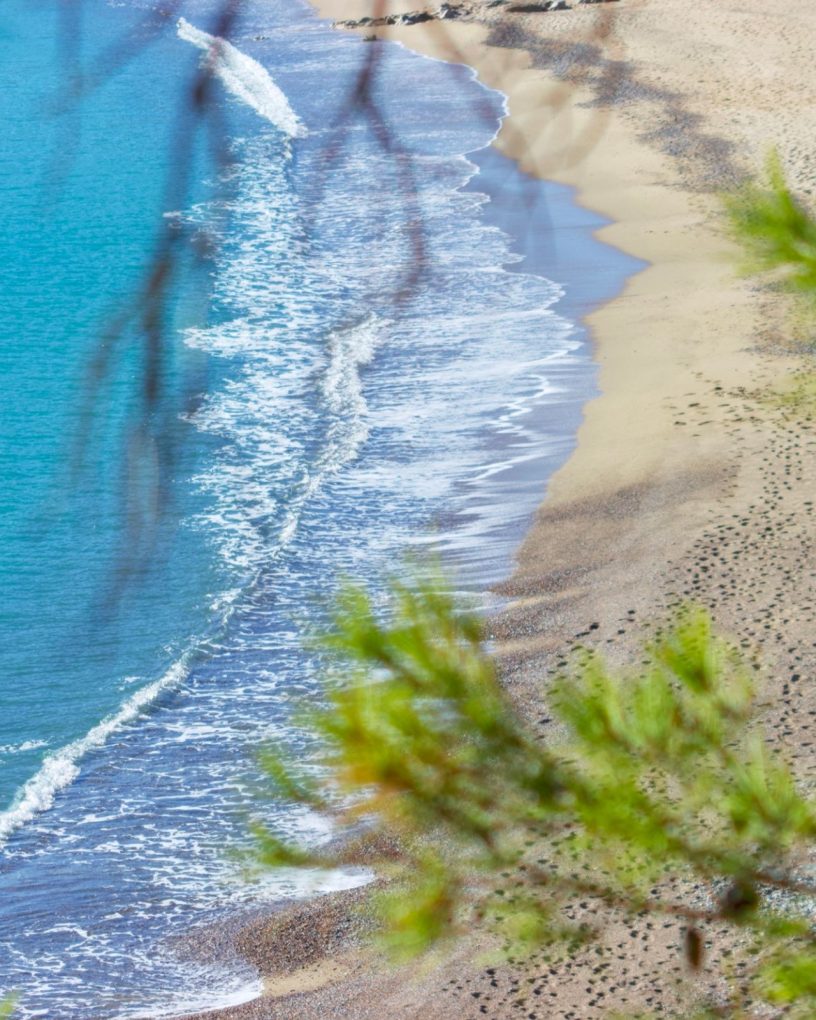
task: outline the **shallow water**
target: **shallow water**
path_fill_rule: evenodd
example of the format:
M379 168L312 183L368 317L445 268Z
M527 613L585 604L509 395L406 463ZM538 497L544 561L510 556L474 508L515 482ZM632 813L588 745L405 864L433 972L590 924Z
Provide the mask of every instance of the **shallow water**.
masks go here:
M173 954L174 937L242 905L364 882L366 875L270 876L248 886L224 849L244 844L249 813L313 840L326 836L321 820L258 799L253 752L266 739L280 739L304 757L309 747L290 721L291 706L320 692L322 664L302 647L305 629L319 624L336 578L347 574L377 587L405 550L433 546L443 552L464 586L477 591L504 574L551 472L568 454L593 377L587 340L575 320L590 305L613 294L634 264L590 239L600 220L576 209L567 190L529 180L487 147L498 127L504 99L478 85L470 71L384 46L374 91L378 114L343 117L367 44L335 32L300 6L245 8L232 49L219 49L218 94L233 162L227 174L209 164L203 140L193 157L190 189L181 207L169 205L168 178L178 174L177 95L200 57L210 19L204 6L187 4L181 37L172 28L65 115L50 113L66 69L55 58L55 7L10 1L0 17L7 48L1 101L9 138L0 165L0 196L11 249L3 271L2 336L3 604L0 610L0 783L8 807L0 820L5 845L0 882L0 989L25 988L22 1014L80 1018L171 1014L255 993L255 974L193 965ZM128 538L122 455L138 408L139 347L134 338L117 352L111 376L97 394L87 389L88 365L102 329L149 262L160 216L219 235L215 253L203 267L191 262L172 307L170 394L180 401L167 420L177 442L177 459L149 559L124 586L112 613L107 595ZM86 3L86 57L140 26L147 9ZM73 477L68 469L88 407L94 424L82 447L86 469ZM204 399L183 405L192 379ZM527 210L522 231L514 217L522 196Z

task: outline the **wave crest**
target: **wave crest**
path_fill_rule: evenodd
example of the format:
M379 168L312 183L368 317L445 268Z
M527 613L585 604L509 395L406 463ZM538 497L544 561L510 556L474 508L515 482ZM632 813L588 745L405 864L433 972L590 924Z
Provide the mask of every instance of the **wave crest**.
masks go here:
M0 848L4 845L15 831L52 806L58 793L73 783L80 771L79 762L89 752L103 746L111 735L136 718L164 692L181 684L188 673L188 664L183 660L173 665L162 677L136 692L122 704L116 712L101 721L84 735L45 757L39 770L23 785L11 807L0 814Z
M211 35L197 28L184 18L180 18L177 27L179 37L205 52L204 60L211 72L217 76L228 91L282 131L292 137L302 137L308 132L293 110L287 98L268 72L262 65L223 38Z

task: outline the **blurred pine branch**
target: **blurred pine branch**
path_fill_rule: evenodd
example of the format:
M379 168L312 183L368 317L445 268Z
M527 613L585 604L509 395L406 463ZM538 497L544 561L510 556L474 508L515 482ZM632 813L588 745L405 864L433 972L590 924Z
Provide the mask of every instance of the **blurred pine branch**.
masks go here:
M318 788L303 783L297 765L269 751L264 758L269 779L281 796L321 809L332 817L340 849L330 853L291 846L271 833L259 833L259 855L270 866L320 866L354 863L361 828L396 839L401 851L380 861L379 871L391 879L379 901L386 942L398 957L414 954L480 924L495 929L512 955L560 942L572 950L599 935L602 921L569 920L567 908L580 900L598 908L579 917L630 918L644 913L681 920L687 927L685 954L691 968L702 967L705 932L739 929L753 968L750 995L784 1006L788 1016L813 1016L816 1011L816 942L806 901L816 893L806 862L816 839L816 804L801 793L788 766L768 745L754 715L756 691L752 676L733 649L714 636L708 614L692 607L681 612L647 649L644 668L617 675L597 656L587 652L548 694L554 724L545 742L520 718L497 680L494 664L484 649L481 620L460 608L438 581L394 586L390 617L383 623L366 591L351 587L342 592L327 645L349 669L346 678L306 720L321 742L325 780Z
M787 182L779 154L774 150L768 155L764 180L749 181L724 199L731 234L743 250L744 256L742 268L748 274L774 274L785 290L797 294L812 307L816 302L816 218L792 192Z
M0 1003L0 1020L9 1020L13 1015L17 999L17 997L13 995L7 995Z

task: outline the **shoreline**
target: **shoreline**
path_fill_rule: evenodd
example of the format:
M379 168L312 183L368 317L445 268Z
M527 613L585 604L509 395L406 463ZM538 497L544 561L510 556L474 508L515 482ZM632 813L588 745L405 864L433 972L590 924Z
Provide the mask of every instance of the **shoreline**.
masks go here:
M816 466L811 424L770 406L763 394L781 387L802 357L790 340L781 302L735 277L712 186L728 186L742 170L755 170L766 150L760 134L769 121L756 92L754 124L729 128L723 110L700 111L713 97L692 81L695 72L710 75L736 10L713 15L702 0L619 0L610 31L606 5L540 15L495 16L491 25L435 22L376 30L429 56L469 63L483 82L507 94L509 115L495 144L529 172L575 187L579 203L613 221L597 235L619 250L649 263L617 298L588 315L601 393L587 404L570 460L549 480L547 496L517 556L517 571L497 589L510 603L495 625L496 652L509 692L527 714L540 713L542 684L573 646L582 642L621 662L633 655L652 621L686 598L711 606L718 626L762 659L767 690L767 724L807 775L816 768L807 736L811 695L786 683L790 662L816 665L809 637L812 585L789 575L812 531L806 483L798 486ZM272 995L235 1008L200 1015L226 1018L433 1017L437 1020L531 1017L589 1020L611 1009L688 1006L695 996L681 962L679 925L654 932L636 924L637 940L623 927L610 929L603 948L607 961L602 988L597 982L598 958L589 953L562 965L480 966L476 961L488 943L477 937L437 964L394 971L357 953L354 939L340 947L341 969L323 969L308 987L270 986ZM316 6L325 17L359 17L372 2L319 0ZM563 35L569 17L576 33L603 41L577 68L564 57L583 42ZM806 144L810 125L786 119L782 140ZM756 30L749 18L765 16L758 0L749 0L740 30ZM692 70L673 66L688 60L691 35L703 34ZM795 8L816 40L816 15L796 0ZM667 72L658 43L679 42ZM687 148L661 126L662 113L674 120ZM689 93L672 91L672 73L688 76ZM627 64L618 82L606 79L605 64ZM790 164L794 183L802 187L805 157ZM660 110L647 130L641 117L655 106ZM776 46L799 46L794 32ZM549 111L549 130L542 131L541 110ZM339 955L336 946L322 955L326 962ZM706 987L706 975L693 978L695 987ZM414 10L407 2L388 10Z
M550 307L558 330L564 329L563 349L530 364L530 379L540 383L539 393L531 393L523 408L513 405L521 425L502 431L493 421L489 427L491 467L489 477L465 478L461 488L473 498L462 515L452 512L453 530L441 529L454 537L442 546L443 558L450 557L452 576L468 590L475 585L480 594L494 593L514 568L517 550L528 531L541 500L542 488L572 454L586 402L598 395L592 336L585 322L587 315L621 293L629 277L644 265L595 238L596 232L609 221L579 206L570 187L522 173L508 157L489 145L465 156L477 170L462 190L488 197L480 212L481 223L499 230L509 239L509 250L517 260L503 266L506 274L543 279L556 285L561 294ZM468 512L475 513L476 535L468 523Z

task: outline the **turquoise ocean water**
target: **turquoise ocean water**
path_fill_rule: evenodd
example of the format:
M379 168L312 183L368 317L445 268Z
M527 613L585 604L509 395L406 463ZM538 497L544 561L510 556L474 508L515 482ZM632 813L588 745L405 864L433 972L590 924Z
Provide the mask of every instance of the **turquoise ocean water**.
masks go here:
M434 545L448 557L467 587L480 588L503 575L550 473L567 455L593 375L579 314L615 292L633 265L590 239L600 220L576 208L566 190L528 180L488 148L504 112L502 97L479 86L469 69L426 60L395 46L383 47L374 84L376 114L344 115L368 45L333 31L300 3L244 5L228 46L212 41L213 9L188 2L182 25L146 4L75 3L79 21L66 20L65 4L8 0L2 7L0 198L0 707L0 991L23 988L22 1015L76 1018L164 1015L254 995L258 977L240 964L218 967L186 959L174 940L200 923L310 890L354 885L368 876L350 873L297 879L276 875L248 887L223 848L244 844L247 814L256 813L307 839L326 836L321 820L257 800L252 748L272 737L304 750L287 722L292 704L320 692L320 663L301 646L305 622L315 623L337 577L350 574L375 585L407 549ZM134 328L104 339L148 270L160 236L179 228L181 276L165 312L164 400L149 421L141 415L145 341ZM178 102L204 54L213 61L214 101L229 167L212 161L212 135L202 130L187 157L179 140L193 127ZM97 386L91 371L105 342L108 371ZM418 256L424 272L395 300ZM215 242L202 262L192 254L203 237ZM84 75L81 101L71 101L79 69ZM134 434L149 437L134 455Z

